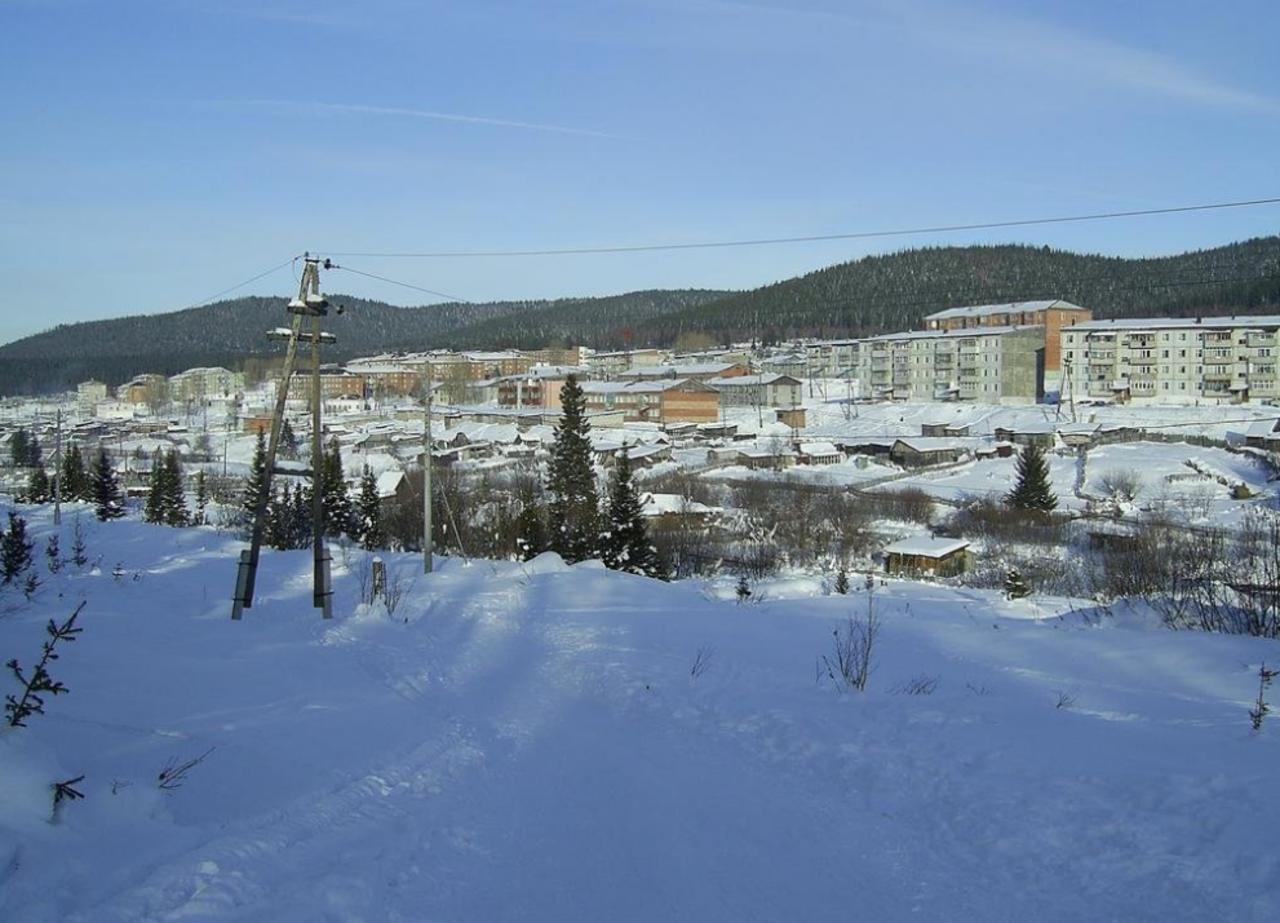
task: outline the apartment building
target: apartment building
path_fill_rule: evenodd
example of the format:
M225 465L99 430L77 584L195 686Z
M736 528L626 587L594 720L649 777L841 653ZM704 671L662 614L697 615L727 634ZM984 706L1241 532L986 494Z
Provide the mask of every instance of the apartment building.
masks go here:
M626 382L606 381L592 381L582 383L588 413L623 410L627 422L647 421L660 423L689 422L700 423L717 421L719 416L720 393L708 384L686 379Z
M1062 397L1078 400L1086 398L1145 403L1241 403L1280 399L1277 383L1277 358L1280 354L1280 316L1190 318L1118 319L1080 323L1061 332L1061 348L1064 366Z
M749 375L751 369L746 363L716 362L704 362L669 365L665 364L634 367L617 373L615 379L624 381L672 379L680 378L701 381L708 381L714 378L729 378Z
M805 374L820 378L837 378L846 374L858 366L863 341L855 339L810 341L803 344Z
M223 397L243 391L245 387L245 376L241 373L234 373L222 367L188 369L169 378L170 397L177 402L193 401L197 402L214 397Z
M950 330L940 329L885 335L863 341L858 368L859 392L878 399L929 401L967 401L1002 404L1034 403L1043 398L1044 384L1045 327L1039 326L979 326Z
M706 383L719 392L721 407L750 407L793 408L800 404L802 393L802 381L791 376L775 374L759 374L709 379Z
M1043 326L1045 330L1044 368L1046 377L1056 384L1061 372L1060 333L1063 329L1092 320L1092 311L1063 300L1056 299L973 306L948 309L929 315L924 319L926 330L950 331L991 327Z
M622 372L634 368L656 366L663 361L664 355L657 349L638 349L633 350L610 352L598 352L587 358L587 364L594 378L606 381L614 380Z

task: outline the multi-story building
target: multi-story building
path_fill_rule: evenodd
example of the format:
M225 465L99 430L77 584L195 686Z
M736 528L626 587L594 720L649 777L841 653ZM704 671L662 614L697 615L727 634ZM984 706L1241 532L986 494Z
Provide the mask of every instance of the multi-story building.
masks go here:
M810 341L803 344L806 375L821 378L838 378L858 367L862 341L854 339L830 340Z
M243 373L235 373L220 367L190 369L169 378L170 395L173 400L181 402L191 401L198 402L214 396L226 396L245 390L245 379Z
M710 379L707 384L719 391L721 407L751 407L792 408L799 405L802 397L802 381L791 376L775 374L760 374Z
M678 378L705 381L715 378L729 378L749 375L750 367L744 363L716 362L704 362L670 365L663 364L648 366L639 366L618 372L615 378L619 380L657 380L667 378L674 379Z
M627 422L645 421L662 423L685 422L703 423L716 421L719 417L720 395L716 389L705 383L685 379L665 380L658 381L614 382L584 382L582 386L588 413L623 410Z
M1092 319L1092 311L1063 300L1039 300L1033 301L963 307L944 310L927 316L925 320L925 329L949 331L987 327L1040 326L1045 327L1045 343L1044 366L1046 378L1056 383L1060 375L1060 330Z
M82 414L91 415L94 407L98 402L107 399L108 389L105 383L95 380L90 380L77 384L77 402L78 408Z
M594 378L606 381L614 380L622 372L633 368L659 365L664 356L658 349L637 349L617 352L599 352L587 358L587 364Z
M1038 326L978 326L947 331L943 329L885 335L863 341L857 370L860 393L879 399L904 400L957 400L987 403L1033 403L1043 398L1044 380L1045 327Z
M561 391L569 374L576 374L581 382L586 378L584 370L575 367L553 366L536 366L524 374L503 377L497 381L497 403L503 407L556 410L561 407Z
M1062 397L1077 400L1086 398L1158 403L1237 403L1279 399L1277 361L1280 356L1280 316L1235 316L1208 318L1113 319L1085 322L1061 331L1061 346L1064 368Z
M321 368L320 381L322 400L326 401L345 398L362 399L366 395L367 380L363 375L353 374L343 368ZM295 372L289 384L288 399L298 401L310 401L312 394L312 376L310 370L300 370Z

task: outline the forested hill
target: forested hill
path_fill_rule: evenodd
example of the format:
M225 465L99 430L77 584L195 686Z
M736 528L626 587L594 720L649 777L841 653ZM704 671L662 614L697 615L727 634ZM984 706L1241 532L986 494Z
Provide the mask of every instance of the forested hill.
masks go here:
M0 347L0 394L34 394L64 390L92 377L114 386L144 372L171 374L193 367L217 365L239 370L248 359L282 356L283 344L265 339L266 330L288 324L284 298L246 297L165 314L135 316L60 326ZM506 345L541 345L553 338L589 345L620 343L622 329L653 317L712 302L728 293L721 291L646 291L608 297L467 304L452 303L406 308L341 294L328 294L330 302L347 308L341 316L331 314L323 328L338 336L338 345L325 349L326 360L339 360L391 350L419 350L438 347L491 348Z
M864 258L736 295L635 327L636 343L667 343L684 333L701 332L720 342L758 338L768 341L795 336L857 336L920 328L923 316L949 307L1058 297L1092 309L1097 317L1180 316L1217 313L1255 313L1280 310L1280 237L1273 236L1168 257L1127 259L1016 245L926 248Z
M538 347L555 340L605 349L631 345L673 345L683 334L701 334L704 341L774 340L795 336L857 336L920 328L923 315L953 306L1059 297L1092 309L1098 317L1280 312L1280 237L1273 236L1169 257L1127 259L1016 245L926 248L864 258L743 293L698 290L650 290L608 297L480 304L448 304L403 308L350 296L330 295L330 301L350 309L325 324L340 340L325 356L338 360L390 350L418 350L431 347L477 348ZM284 348L263 338L267 329L287 323L283 298L240 298L179 312L67 325L0 347L0 394L27 394L62 390L90 377L115 385L143 371L171 374L190 367L217 365L240 370L249 359L279 356Z

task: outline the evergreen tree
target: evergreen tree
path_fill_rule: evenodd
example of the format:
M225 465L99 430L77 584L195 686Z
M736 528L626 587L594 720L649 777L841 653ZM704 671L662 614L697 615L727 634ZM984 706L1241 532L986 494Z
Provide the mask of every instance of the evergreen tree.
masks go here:
M93 502L93 493L91 481L88 476L79 445L72 444L64 454L61 469L61 491L63 500Z
M325 535L336 537L348 532L351 528L353 516L352 506L343 470L340 448L337 438L333 436L322 458L319 474Z
M27 441L26 460L26 464L30 467L42 467L44 461L42 448L36 436L30 434Z
M285 419L282 425L279 441L278 452L284 458L290 460L296 460L298 456L298 441L294 430L289 420Z
M747 575L744 571L739 576L735 589L735 593L738 604L746 603L753 595Z
M31 566L33 561L34 542L27 538L25 519L10 511L8 515L8 528L0 539L0 584L6 585L18 582Z
M547 489L551 496L549 507L549 547L571 564L597 555L600 549L601 537L599 504L592 461L592 449L589 437L590 426L585 416L585 398L575 375L570 374L561 392L562 415L556 427L551 447Z
M834 588L835 592L840 595L847 595L850 589L849 574L847 567L842 563L837 572Z
M166 472L162 450L157 449L153 458L150 474L148 480L148 493L144 508L143 518L145 522L153 524L162 524L165 520L164 505Z
M628 450L625 444L618 456L610 481L607 535L604 540L603 557L606 566L631 573L654 577L661 575L657 553L650 541L640 499L633 480Z
M98 518L103 521L121 518L126 514L117 475L105 447L100 447L93 470L92 481L92 501L95 505Z
M51 573L55 574L59 572L64 562L61 557L59 538L58 533L54 533L49 536L45 552L48 567Z
M82 527L78 514L74 523L73 534L72 557L72 562L78 569L82 569L88 562L86 545Z
M312 543L313 535L313 506L311 492L307 490L299 483L294 486L292 501L292 514L290 519L293 547L298 548L306 548Z
M171 449L165 456L163 464L164 471L162 509L164 524L175 527L183 527L189 523L181 465L176 451Z
M25 429L20 427L10 435L8 442L10 456L13 467L28 467L28 446L29 436Z
M251 528L267 477L266 465L267 447L264 433L259 429L249 475L245 484L242 505L243 521Z
M295 514L291 495L287 485L281 485L279 493L274 492L267 506L264 539L268 546L278 550L286 550L294 547L294 542L296 529L294 521Z
M381 499L378 494L377 479L366 464L363 471L353 526L353 536L359 540L364 548L371 550L379 550L387 547L387 538L383 521Z
M548 539L546 522L541 505L534 500L529 500L522 508L516 519L516 545L522 560L530 560L548 549Z
M49 478L42 464L32 469L27 484L25 499L26 503L39 504L49 503L52 498Z
M1043 449L1036 445L1029 445L1023 449L1017 460L1017 479L1014 489L1006 496L1006 501L1009 506L1017 509L1048 513L1053 511L1057 505L1057 499L1050 486L1049 477L1049 467Z
M1020 573L1016 568L1011 568L1008 573L1005 583L1005 595L1010 599L1019 599L1030 595L1032 591L1030 587Z
M191 523L195 525L204 525L207 521L207 511L209 499L205 469L199 469L195 477L195 512Z

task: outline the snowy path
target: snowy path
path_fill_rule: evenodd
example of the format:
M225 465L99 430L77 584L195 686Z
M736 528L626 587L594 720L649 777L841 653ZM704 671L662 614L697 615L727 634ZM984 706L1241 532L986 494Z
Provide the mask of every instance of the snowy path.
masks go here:
M392 563L415 587L397 614L356 610L354 578L338 573L338 619L323 624L309 607L306 554L267 555L262 601L242 625L226 619L226 603L192 590L230 575L232 557L219 546L160 548L147 537L175 534L126 524L141 535L113 546L140 579L69 575L59 592L88 595L96 614L63 664L71 690L34 731L63 768L86 772L88 800L69 806L59 827L0 816L0 855L14 857L0 891L0 919L7 921L840 920L1269 920L1280 908L1280 867L1272 836L1280 811L1270 792L1279 736L1249 734L1245 714L1257 661L1277 658L1274 642L1151 631L1135 619L1089 628L1075 618L1032 619L1034 608L973 591L893 583L877 594L885 619L881 661L867 693L842 695L814 682L814 664L838 619L866 604L863 596L784 599L743 607L703 599L696 585L664 585L544 558L530 565L449 562L426 578L410 556ZM178 793L160 796L147 781L168 756L218 748ZM61 601L5 623L22 651ZM920 674L940 680L932 696L895 694ZM695 681L688 673L695 650L714 644L710 670ZM132 670L141 640L148 669ZM113 796L111 779L132 782Z

